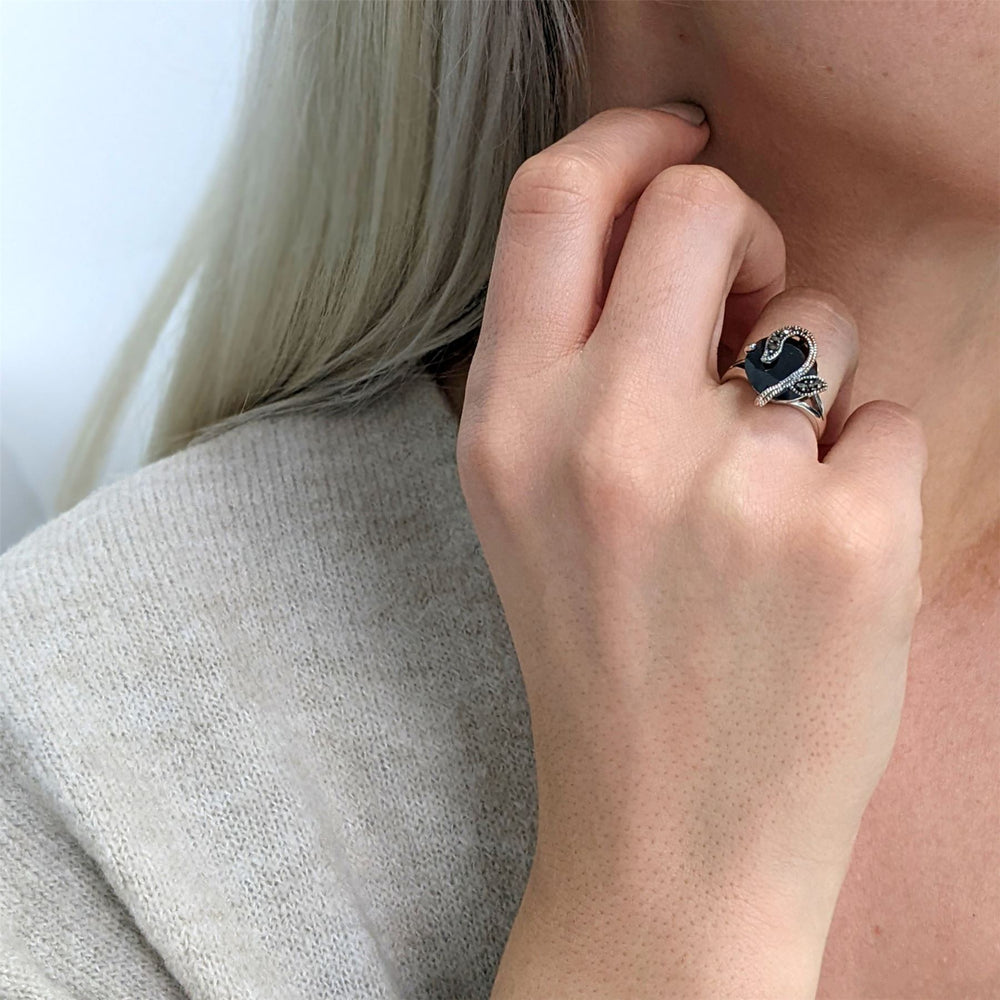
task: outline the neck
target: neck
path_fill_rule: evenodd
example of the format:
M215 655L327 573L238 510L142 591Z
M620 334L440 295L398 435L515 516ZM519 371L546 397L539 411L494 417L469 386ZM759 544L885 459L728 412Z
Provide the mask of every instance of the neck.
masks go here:
M767 207L786 237L787 287L806 285L836 294L849 308L859 324L860 354L850 404L852 409L872 399L886 398L911 407L922 420L930 458L922 493L924 513L922 576L926 604L953 585L956 574L973 572L995 587L996 567L983 557L984 547L995 547L1000 519L1000 334L1000 250L997 229L968 214L947 214L900 189L898 205L887 201L884 177L866 189L855 173L823 186L819 198L813 185L806 194L778 172L781 183L758 184L757 179L776 175L763 170L746 189Z
M874 398L886 398L908 405L921 418L928 444L929 464L923 490L924 521L922 569L925 591L934 592L951 570L1000 522L1000 434L1000 400L996 380L1000 374L1000 320L995 246L975 240L976 233L961 227L940 225L901 235L890 244L870 244L837 270L829 260L820 271L805 253L790 274L790 283L820 283L819 275L852 309L860 325L861 352L851 402L852 408Z

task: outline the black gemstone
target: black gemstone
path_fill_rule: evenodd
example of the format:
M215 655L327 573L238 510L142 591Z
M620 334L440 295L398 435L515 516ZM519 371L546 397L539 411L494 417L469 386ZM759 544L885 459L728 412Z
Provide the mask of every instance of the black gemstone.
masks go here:
M785 378L803 365L808 353L799 343L790 337L784 342L780 355L772 362L765 365L761 360L767 338L763 337L747 355L744 367L748 380L757 392L761 392ZM796 397L790 386L777 395L774 399L791 399ZM807 374L817 374L817 367L814 363Z

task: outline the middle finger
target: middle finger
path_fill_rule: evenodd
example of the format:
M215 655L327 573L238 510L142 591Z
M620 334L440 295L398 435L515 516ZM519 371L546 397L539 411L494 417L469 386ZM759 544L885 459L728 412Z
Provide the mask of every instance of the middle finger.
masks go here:
M584 351L610 380L624 380L629 396L661 395L668 384L673 396L703 391L718 386L717 352L728 294L740 295L742 313L753 318L785 284L785 248L782 233L767 212L720 169L705 165L682 164L668 167L654 177L639 198L608 289L603 311Z

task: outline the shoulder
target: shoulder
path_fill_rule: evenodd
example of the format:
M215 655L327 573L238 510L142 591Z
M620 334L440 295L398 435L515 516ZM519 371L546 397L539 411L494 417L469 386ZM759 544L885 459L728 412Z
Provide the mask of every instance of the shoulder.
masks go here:
M37 590L44 591L46 605L77 587L89 590L97 575L124 575L135 585L137 566L194 563L201 571L213 568L206 552L240 543L245 531L281 530L290 517L300 520L323 512L330 518L347 518L368 511L373 497L385 494L397 500L429 486L435 475L454 465L454 420L438 390L423 376L355 410L283 414L250 421L219 436L191 446L100 487L69 510L43 524L0 555L0 592L9 597L12 587L27 601Z
M104 486L0 556L0 840L16 836L18 845L0 878L0 898L11 901L11 921L0 920L0 953L10 926L62 958L78 939L89 955L113 952L130 972L160 956L180 982L204 981L206 963L260 997L280 966L315 984L346 970L372 996L386 980L373 932L420 975L439 977L439 942L453 938L455 922L473 913L474 946L496 963L503 920L481 906L484 898L515 906L533 828L530 732L513 649L466 511L454 467L455 421L437 387L418 381L356 413L287 415L248 423ZM448 862L442 907L416 906L440 874L443 857ZM64 921L51 943L37 933L39 911ZM91 961L79 976L100 995ZM113 921L118 911L142 931L123 930ZM490 774L489 782L468 783L467 774ZM462 976L474 965L459 955ZM504 812L500 826L482 822Z
M454 465L455 421L432 381L422 377L356 411L287 414L252 421L144 467L91 493L74 507L38 528L0 556L0 691L13 685L40 698L55 682L99 674L107 679L154 672L180 674L193 658L253 656L270 635L293 627L283 609L324 601L331 616L352 614L345 601L363 601L363 579L373 578L372 590L391 588L410 563L435 560L435 539L448 533L450 519L463 516Z
M334 499L343 502L417 473L428 463L450 462L454 449L454 422L441 395L428 376L421 376L357 409L283 414L252 420L221 435L193 445L94 490L70 510L46 522L0 556L7 583L11 572L57 551L88 534L97 545L166 543L171 540L139 533L154 524L168 533L172 523L202 533L216 526L213 517L232 527L233 519L269 513L287 490L289 500L302 498L321 487L338 486Z

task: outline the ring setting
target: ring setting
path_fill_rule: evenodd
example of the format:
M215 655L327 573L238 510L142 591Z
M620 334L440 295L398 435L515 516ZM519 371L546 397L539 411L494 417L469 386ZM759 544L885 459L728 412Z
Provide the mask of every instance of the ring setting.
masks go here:
M824 419L824 408L819 393L829 388L828 384L818 375L816 361L818 349L815 339L809 331L799 326L784 326L772 332L765 338L746 345L742 356L727 369L721 381L736 377L745 379L756 392L755 405L764 407L769 401L794 405L810 416L817 431L821 430Z

